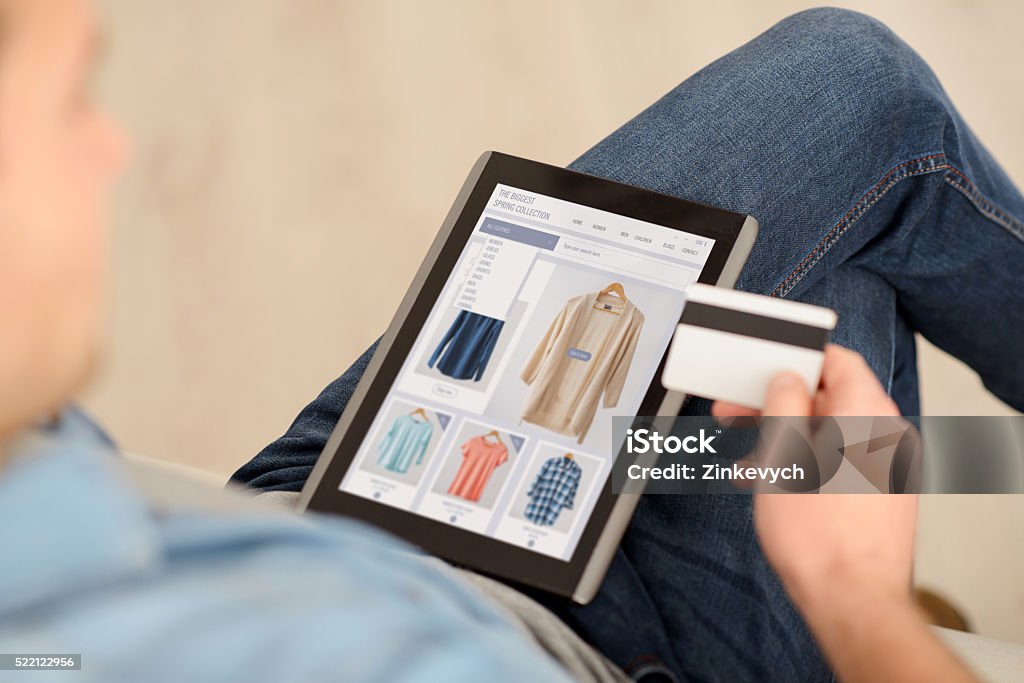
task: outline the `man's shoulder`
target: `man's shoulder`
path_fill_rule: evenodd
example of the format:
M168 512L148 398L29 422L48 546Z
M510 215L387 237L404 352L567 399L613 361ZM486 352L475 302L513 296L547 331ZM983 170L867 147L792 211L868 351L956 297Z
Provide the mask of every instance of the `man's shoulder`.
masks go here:
M299 516L261 500L193 481L165 468L138 462L121 463L113 452L91 453L73 444L53 444L54 451L37 459L36 473L24 471L0 483L0 504L12 485L23 491L33 482L32 509L20 512L26 520L35 513L34 534L61 540L43 562L25 558L35 570L31 593L0 609L0 643L24 652L64 651L70 642L88 658L91 680L432 680L495 671L522 678L558 672L476 592L385 534L348 520ZM14 581L27 575L9 563L0 579Z

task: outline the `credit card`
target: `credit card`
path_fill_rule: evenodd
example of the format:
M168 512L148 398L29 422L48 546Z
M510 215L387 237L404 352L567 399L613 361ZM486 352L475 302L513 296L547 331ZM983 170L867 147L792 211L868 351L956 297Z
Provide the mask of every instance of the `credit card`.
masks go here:
M722 400L757 409L762 408L768 383L776 373L788 370L800 375L813 395L819 384L825 348L837 321L837 313L827 308L695 283L689 290L686 304L672 341L662 376L662 383L667 389L717 400Z

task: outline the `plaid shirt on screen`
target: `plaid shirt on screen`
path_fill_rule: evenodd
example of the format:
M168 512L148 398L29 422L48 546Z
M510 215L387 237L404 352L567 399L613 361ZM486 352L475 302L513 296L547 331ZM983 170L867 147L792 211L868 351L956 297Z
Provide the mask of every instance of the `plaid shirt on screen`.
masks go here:
M572 509L582 473L581 466L569 456L550 458L545 462L532 484L527 494L529 501L524 512L525 517L537 525L548 526L554 525L563 509Z

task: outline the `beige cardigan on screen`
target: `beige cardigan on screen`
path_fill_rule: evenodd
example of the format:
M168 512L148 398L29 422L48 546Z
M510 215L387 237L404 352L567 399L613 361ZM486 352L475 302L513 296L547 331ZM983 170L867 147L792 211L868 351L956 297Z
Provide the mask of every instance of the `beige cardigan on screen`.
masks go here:
M570 299L553 321L521 373L521 379L532 387L522 408L522 420L542 426L553 431L578 437L577 442L581 444L590 427L603 394L605 409L617 406L644 322L644 315L631 301L626 302L619 315L593 309L600 293L594 292ZM585 362L567 355L585 336L588 326L608 324L595 316L611 316L615 318L601 343L583 350L591 355Z

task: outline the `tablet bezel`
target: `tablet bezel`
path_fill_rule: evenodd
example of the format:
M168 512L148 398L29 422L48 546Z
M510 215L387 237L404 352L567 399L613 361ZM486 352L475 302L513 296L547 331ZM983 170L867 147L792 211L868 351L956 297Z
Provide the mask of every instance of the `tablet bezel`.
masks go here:
M613 495L610 476L607 480L568 562L340 490L340 484L458 262L497 183L714 239L715 243L698 282L732 286L749 253L757 232L757 222L748 216L501 153L488 151L476 162L331 435L300 495L299 509L333 513L357 518L389 531L454 564L586 602L595 594L639 497ZM683 397L668 392L654 379L636 414L653 416L671 405L677 411ZM665 361L666 349L654 378L660 377Z

